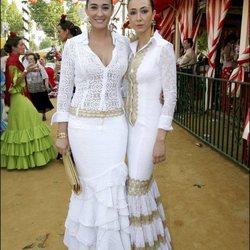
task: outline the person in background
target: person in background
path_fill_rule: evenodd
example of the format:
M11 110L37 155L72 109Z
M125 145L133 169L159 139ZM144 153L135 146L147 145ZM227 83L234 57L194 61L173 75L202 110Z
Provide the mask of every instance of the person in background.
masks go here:
M192 38L186 38L183 43L184 50L184 54L180 57L177 60L177 66L178 66L183 69L185 69L189 72L187 73L192 73L192 67L197 61L197 57L193 49L193 42Z
M158 30L160 26L158 22L159 18L156 14L153 0L128 0L128 18L130 27L134 29L138 39L130 44L132 52L127 73L128 84L127 105L126 103L129 125L129 130L127 154L128 160L129 177L127 182L130 225L131 249L140 249L171 250L172 248L169 231L165 224L165 216L157 184L153 177L153 173L154 165L164 161L166 158L166 141L167 133L173 130L172 123L176 102L176 64L175 55L172 44L162 38ZM164 104L162 105L159 98L162 91L164 96Z
M5 75L3 71L2 72L2 68L0 74L1 86L0 94L1 96L1 104L0 102L1 108L1 118L0 123L1 121L0 128L0 133L2 133L6 128L7 124L4 120L3 118L4 104L4 97L5 81Z
M6 119L7 121L7 115L6 108L4 102L5 83L6 78L5 77L6 62L8 57L8 54L2 47L1 52L1 88L0 92L1 98L1 123L0 132L2 133L5 129L7 125Z
M56 152L52 141L50 137L50 130L48 126L41 121L39 114L29 99L29 95L26 80L27 74L38 70L38 65L33 63L29 64L26 69L18 58L25 53L25 46L22 38L11 32L4 47L5 51L10 54L6 63L6 85L5 100L6 104L10 106L7 129L1 134L1 168L5 168L9 170L23 170L45 165L56 157Z
M47 66L46 65L46 59L44 58L40 58L39 63L40 61L40 63L44 68L45 69L47 74L48 74L50 89L53 91L57 91L57 85L54 79L55 79L55 73L53 67Z
M26 77L27 79L28 87L31 98L31 100L33 104L36 108L39 113L42 113L42 120L45 121L46 119L46 113L54 108L48 96L48 92L50 89L49 85L48 76L44 68L44 67L39 64L35 53L29 53L28 56L28 60L29 64L37 64L38 68L38 70L37 71L28 73Z
M67 20L66 19L67 16L66 15L62 15L59 23L57 27L58 36L61 42L66 42L68 38L69 39L82 33L81 29L73 23L71 21Z

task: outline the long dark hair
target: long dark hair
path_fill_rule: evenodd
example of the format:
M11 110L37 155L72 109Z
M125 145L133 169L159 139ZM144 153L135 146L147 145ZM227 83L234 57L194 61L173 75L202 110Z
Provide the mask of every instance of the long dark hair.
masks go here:
M21 39L22 41L22 37L16 35L15 33L11 32L7 40L5 46L4 44L4 49L7 53L11 53L12 51L12 47L17 47L18 44Z
M66 15L62 15L59 23L58 26L60 26L64 31L69 30L70 33L73 37L78 35L82 33L81 28L73 24L71 21L67 20L66 19Z

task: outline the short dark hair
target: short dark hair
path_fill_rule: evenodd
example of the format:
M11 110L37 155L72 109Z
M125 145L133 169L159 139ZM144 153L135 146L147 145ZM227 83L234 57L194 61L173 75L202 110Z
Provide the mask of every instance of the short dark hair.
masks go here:
M190 47L193 47L193 39L191 38L187 38L183 41L187 41L188 44L190 44Z
M17 47L18 44L21 39L22 41L22 37L18 36L9 36L7 40L5 46L4 44L4 49L7 53L11 53L12 51L12 47Z
M38 59L36 54L34 53L28 53L27 56L33 56L36 63L37 63Z

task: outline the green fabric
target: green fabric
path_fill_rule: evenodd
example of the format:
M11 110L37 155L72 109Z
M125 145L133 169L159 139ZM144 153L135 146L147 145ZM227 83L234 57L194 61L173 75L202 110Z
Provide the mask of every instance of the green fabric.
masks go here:
M9 89L9 93L12 94L18 93L22 93L22 92L24 89L26 85L25 80L21 81L20 84L17 84L17 79L22 75L22 71L21 71L15 66L12 65L9 67L10 75L13 75L13 82Z
M21 94L22 91L25 86L25 83L18 86L15 83L18 77L18 72L16 71L13 85L10 90L11 96L11 105L9 110L8 125L1 137L1 167L9 169L27 169L45 165L51 160L56 158L57 154L52 141L49 135L50 134L50 130L48 126L42 122L39 114L29 99Z

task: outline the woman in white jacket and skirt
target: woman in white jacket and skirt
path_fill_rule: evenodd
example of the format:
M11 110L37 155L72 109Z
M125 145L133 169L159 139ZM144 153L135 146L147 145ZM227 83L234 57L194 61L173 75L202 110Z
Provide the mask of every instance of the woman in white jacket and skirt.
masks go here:
M172 122L176 101L176 65L174 52L172 44L163 39L156 29L158 24L155 21L155 14L154 5L152 0L128 0L128 12L129 26L135 30L138 39L130 44L132 53L127 74L128 83L127 106L129 126L128 153L128 165L129 169L128 190L128 200L130 216L130 227L131 243L132 249L143 249L168 250L172 249L169 232L165 224L165 217L157 185L152 175L154 164L161 162L165 160L165 141L167 132L172 130ZM162 91L164 98L164 106L160 102L160 97Z
M125 186L127 175L127 168L125 164L125 158L127 143L127 135L128 131L121 92L123 77L128 67L129 43L125 38L109 30L108 25L113 12L113 5L111 0L87 0L86 5L86 13L89 17L90 29L84 29L82 34L67 40L62 57L61 72L56 113L53 117L52 122L58 122L58 131L56 144L60 154L65 154L70 146L82 187L82 192L78 195L72 193L67 218L66 217L64 241L69 250L126 250L130 249L128 208L126 199ZM72 99L72 92L75 85L75 92Z

